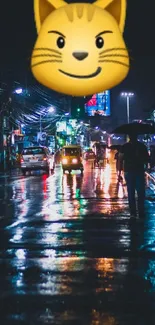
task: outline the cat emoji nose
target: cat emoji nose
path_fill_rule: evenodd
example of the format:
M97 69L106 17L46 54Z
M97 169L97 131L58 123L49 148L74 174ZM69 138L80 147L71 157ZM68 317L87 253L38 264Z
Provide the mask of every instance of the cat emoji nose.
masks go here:
M86 52L73 52L72 54L76 59L80 61L85 59L88 55L88 53Z

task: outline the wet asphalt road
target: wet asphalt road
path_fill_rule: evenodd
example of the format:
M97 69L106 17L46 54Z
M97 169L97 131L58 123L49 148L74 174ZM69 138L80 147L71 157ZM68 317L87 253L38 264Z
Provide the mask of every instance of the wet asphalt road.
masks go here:
M104 169L92 169L91 164L86 163L83 178L77 171L71 175L63 175L60 165L56 167L54 174L49 177L45 175L36 174L24 177L18 172L13 172L11 176L0 176L0 325L40 325L44 324L65 325L155 325L155 201L154 184L147 180L146 218L144 222L137 220L130 221L126 193L126 187L117 183L114 164L106 165Z

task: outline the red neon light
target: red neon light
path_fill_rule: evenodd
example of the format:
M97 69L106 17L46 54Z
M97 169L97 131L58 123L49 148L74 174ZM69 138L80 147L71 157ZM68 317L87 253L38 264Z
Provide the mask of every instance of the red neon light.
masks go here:
M88 101L86 105L89 106L97 106L97 98L95 97L97 97L95 93L89 101Z

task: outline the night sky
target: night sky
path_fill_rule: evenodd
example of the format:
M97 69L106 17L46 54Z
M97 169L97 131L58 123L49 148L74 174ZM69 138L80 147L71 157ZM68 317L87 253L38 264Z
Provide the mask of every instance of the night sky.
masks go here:
M125 40L130 51L130 55L133 59L131 62L131 70L126 80L113 90L111 95L113 111L113 117L123 121L126 112L124 100L119 96L120 92L125 90L135 92L136 95L131 104L131 118L137 118L142 116L142 112L147 109L155 108L155 0L150 0L146 1L142 0L128 0L127 21L126 19ZM23 83L27 77L28 83L34 82L29 66L29 60L36 38L36 31L33 16L33 0L5 0L4 2L1 0L0 11L0 37L1 41L0 60L1 81L8 78L18 81Z

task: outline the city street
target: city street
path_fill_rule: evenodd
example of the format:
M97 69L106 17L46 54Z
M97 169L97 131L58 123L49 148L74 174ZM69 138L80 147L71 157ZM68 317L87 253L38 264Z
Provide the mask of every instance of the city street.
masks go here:
M0 34L1 43L0 60L0 325L155 325L155 80L155 47L153 42L155 26L155 0L143 1L110 0L88 1L30 0L32 1L3 1ZM138 203L136 208L133 190L134 185L137 189L139 196L135 193ZM143 176L145 168L145 185ZM129 210L128 191L130 204Z
M83 177L77 170L71 174L63 174L61 166L57 165L54 174L48 176L37 172L32 175L22 176L21 172L15 170L5 175L0 174L0 315L1 325L41 325L46 324L63 325L155 325L155 197L153 180L147 178L146 201L146 220L130 220L126 188L125 184L118 184L115 169L115 165L112 161L102 169L97 168L93 169L90 162L85 162Z

